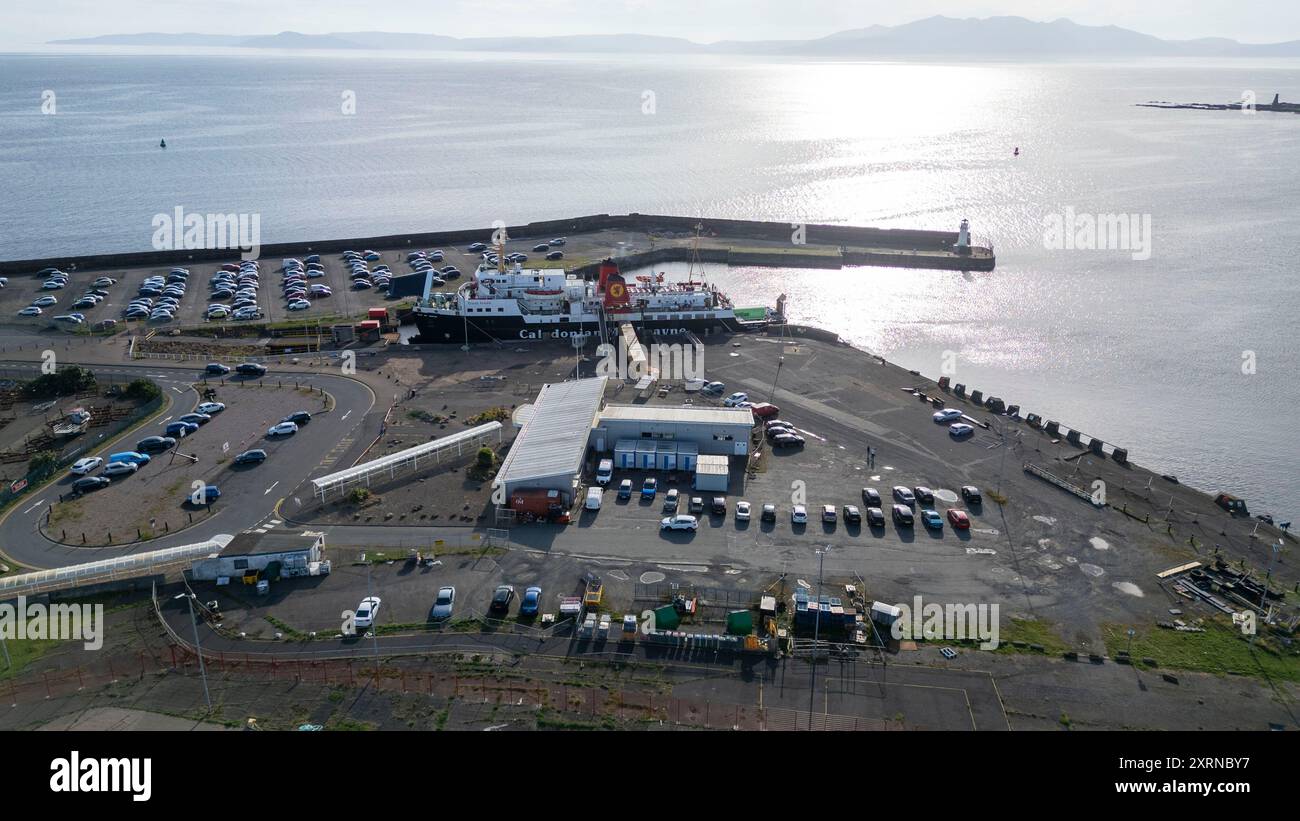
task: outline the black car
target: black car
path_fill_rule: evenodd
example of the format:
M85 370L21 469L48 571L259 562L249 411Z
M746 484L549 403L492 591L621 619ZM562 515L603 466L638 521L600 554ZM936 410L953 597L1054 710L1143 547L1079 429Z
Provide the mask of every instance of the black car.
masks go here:
M308 423L311 419L311 414L305 411L298 411L287 416L280 420L282 422L292 422L296 424L301 425Z
M914 515L912 511L908 506L900 504L894 504L892 507L892 515L894 523L901 527L913 527L914 523Z
M978 505L982 504L982 497L979 488L967 485L961 488L961 493L963 498L968 505Z
M875 488L865 487L862 490L862 499L864 504L870 507L881 508L881 496Z
M846 524L860 524L862 520L862 516L857 506L847 504L843 506L843 519Z
M509 585L500 585L495 589L490 605L490 611L496 613L504 613L508 612L510 605L513 600L515 593L514 588Z
M776 508L774 504L763 504L761 515L761 521L766 522L776 522Z
M934 496L932 490L924 486L916 486L913 490L918 504L928 508L934 506Z
M715 515L726 515L727 510L725 497L719 497L712 497L711 512Z
M551 261L563 259L564 255L562 251L555 250L557 251L552 251L546 254L546 259Z
M886 523L885 517L883 511L880 507L867 507L866 516L869 527L876 528L881 528L885 527Z
M151 436L141 440L137 444L136 450L142 452L165 451L176 445L176 438L167 436Z
M780 424L766 428L766 435L769 441L774 440L776 436L785 435L798 435L794 427L785 423Z
M549 250L550 246L545 243L540 243L536 245L531 249L535 252L545 252Z
M264 376L267 372L267 368L261 364L255 363L241 363L235 369L238 373L246 375Z
M112 483L109 478L101 476L88 476L77 479L71 485L72 490L77 493L82 493L104 487Z
M237 465L248 464L259 464L267 459L267 453L263 450L257 449L242 452L234 458L233 463Z
M210 363L206 365L204 373L208 375L223 375L228 374L231 370L230 366L218 363Z
M772 447L777 448L803 447L805 443L804 437L796 434L783 434L776 435L772 439Z

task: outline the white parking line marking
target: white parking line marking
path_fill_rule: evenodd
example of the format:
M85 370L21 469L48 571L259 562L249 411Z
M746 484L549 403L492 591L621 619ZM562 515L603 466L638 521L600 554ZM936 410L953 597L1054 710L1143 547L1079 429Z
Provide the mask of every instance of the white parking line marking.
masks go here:
M277 481L273 483L270 487L269 486L265 492L264 490L264 495L265 495L269 494L274 487L279 484L278 479Z

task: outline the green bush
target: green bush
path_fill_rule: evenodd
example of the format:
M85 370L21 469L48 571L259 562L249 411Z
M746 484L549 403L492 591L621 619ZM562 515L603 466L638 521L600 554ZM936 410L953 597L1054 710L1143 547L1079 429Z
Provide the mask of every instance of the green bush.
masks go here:
M46 474L52 471L57 464L59 457L59 452L47 450L39 452L29 460L28 468L29 474Z
M72 394L91 389L97 384L93 372L80 366L71 366L50 374L44 374L32 380L25 385L24 390L29 399L43 399Z
M146 379L136 379L131 382L124 391L124 395L127 399L146 401L150 401L155 399L162 395L162 391L160 387L151 381Z

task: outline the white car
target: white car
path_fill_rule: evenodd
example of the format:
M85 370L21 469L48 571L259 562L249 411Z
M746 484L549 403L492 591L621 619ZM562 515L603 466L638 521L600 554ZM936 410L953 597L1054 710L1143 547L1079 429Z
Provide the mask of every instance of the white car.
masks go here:
M367 629L373 627L378 616L382 602L380 598L371 596L362 600L355 613L354 622L355 627L361 629Z
M695 516L686 514L681 514L668 517L661 520L661 530L688 530L695 531L698 527L698 521Z
M138 463L125 461L116 461L108 464L102 471L103 475L111 476L115 476L123 474L131 474L137 471L139 467Z
M37 307L48 307L57 304L58 300L56 296L49 295L33 300L32 306Z
M791 520L793 524L807 524L808 520L806 508L804 505L794 505L792 509Z
M64 288L66 286L66 282L55 280L43 282L42 289L47 290L55 290Z
M936 411L932 416L933 421L938 424L946 424L957 420L963 416L962 411L955 409L943 409L945 410Z
M281 422L268 429L267 434L270 436L290 435L298 432L298 424L291 422Z
M223 411L226 407L224 403L216 402L205 402L197 406L196 412L209 415Z
M727 397L723 402L724 406L729 407L737 407L740 403L748 401L748 395L743 392L736 392Z
M738 521L749 521L751 517L751 506L749 502L745 501L738 501L736 506L734 519Z
M974 435L974 427L968 424L960 423L950 425L949 430L950 436L956 439L959 439Z
M29 306L18 311L18 316L27 316L25 317L40 316L42 313L41 308L33 306Z
M77 460L70 468L70 472L75 475L86 475L102 465L104 460L100 457L88 457Z

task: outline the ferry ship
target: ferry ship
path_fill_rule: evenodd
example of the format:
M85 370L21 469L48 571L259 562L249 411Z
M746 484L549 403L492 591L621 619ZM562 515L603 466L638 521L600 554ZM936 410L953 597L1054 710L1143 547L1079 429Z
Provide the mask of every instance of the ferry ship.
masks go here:
M497 264L481 263L472 278L451 294L433 291L431 271L422 298L412 310L419 334L411 340L415 344L538 341L546 339L615 340L623 323L652 336L746 332L767 327L779 314L783 306L778 302L778 310L735 308L727 295L705 282L695 281L693 265L686 282L665 283L663 274L638 277L628 283L612 258L601 264L594 282L558 269L525 269L521 262L506 266L503 252L499 251Z

